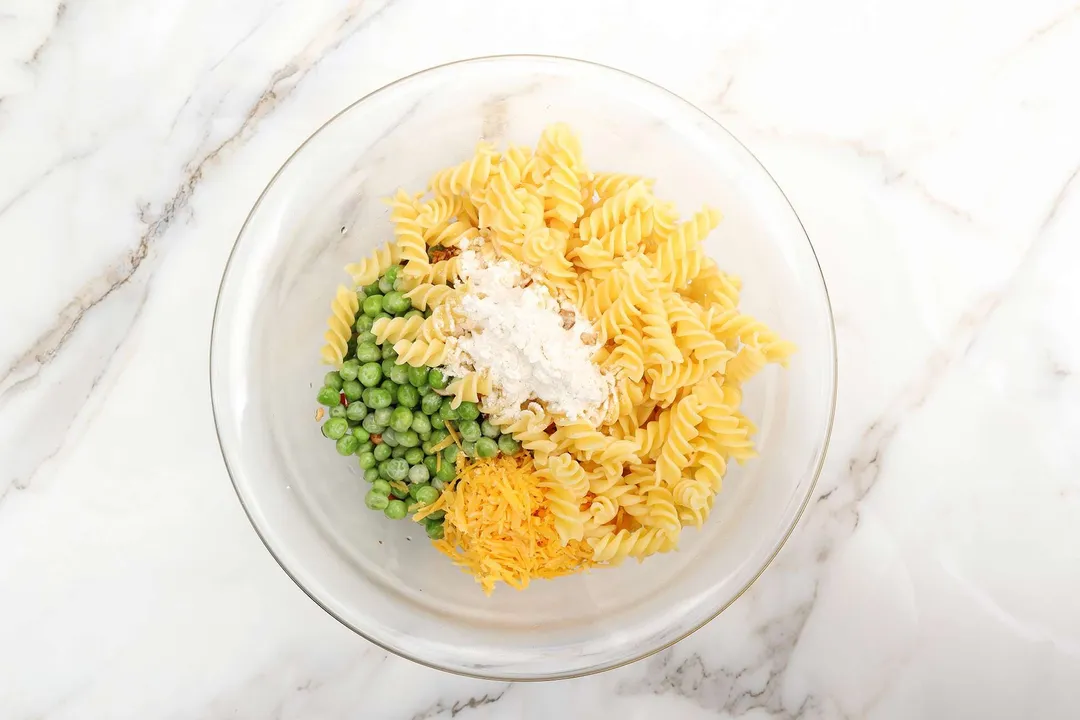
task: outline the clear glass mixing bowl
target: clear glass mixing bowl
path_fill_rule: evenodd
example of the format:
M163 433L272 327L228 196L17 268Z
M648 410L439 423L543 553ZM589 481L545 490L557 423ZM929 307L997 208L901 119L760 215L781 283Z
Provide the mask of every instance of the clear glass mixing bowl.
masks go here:
M836 363L831 311L820 268L800 221L776 184L748 150L708 116L675 95L639 78L596 64L551 57L514 56L476 59L433 68L386 86L341 111L303 144L277 173L248 216L225 270L216 309L211 348L211 390L220 445L236 491L257 532L282 567L313 600L350 628L380 646L418 662L457 673L511 680L561 678L603 670L638 659L677 641L712 619L744 592L776 554L806 506L823 461L833 417ZM744 280L743 307L800 347L787 370L770 367L746 388L744 412L759 424L759 458L742 467L733 464L706 527L684 532L679 551L573 577L534 582L524 593L501 587L488 599L471 579L430 546L421 527L407 521L390 521L363 506L366 485L354 458L339 457L314 420L315 395L326 369L318 361L329 303L337 285L349 281L341 269L391 237L387 207L380 201L398 188L421 189L434 171L467 158L478 140L534 144L543 126L565 120L580 133L589 167L654 176L658 196L676 200L685 214L707 202L722 208L726 219L706 243L708 254Z

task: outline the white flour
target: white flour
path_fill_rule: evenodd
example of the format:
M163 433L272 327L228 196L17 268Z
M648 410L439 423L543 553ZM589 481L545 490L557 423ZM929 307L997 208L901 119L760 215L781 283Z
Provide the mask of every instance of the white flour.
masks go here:
M474 251L467 250L461 254L461 277L469 286L462 300L463 330L449 361L450 374L460 375L469 370L487 371L495 389L486 404L493 414L514 416L523 404L534 398L544 402L550 412L574 418L595 418L601 405L612 392L612 380L600 372L591 359L597 348L590 323L571 306L562 306L543 285L529 282L517 263L508 260L486 261Z

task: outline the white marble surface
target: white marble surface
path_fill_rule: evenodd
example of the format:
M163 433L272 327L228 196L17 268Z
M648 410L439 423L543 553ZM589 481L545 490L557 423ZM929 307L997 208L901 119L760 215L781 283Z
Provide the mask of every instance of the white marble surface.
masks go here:
M0 718L488 719L493 718L1073 718L1080 709L1080 310L1080 6L1072 0L1017 3L753 0L674 2L422 2L418 0L0 0ZM784 186L816 245L835 305L840 355L840 396L831 453L810 510L773 566L725 615L672 649L621 670L573 682L512 685L451 677L388 655L338 625L296 589L260 544L234 497L216 445L207 389L207 349L215 290L230 246L252 202L287 155L329 115L360 95L407 73L448 60L503 52L542 52L594 59L652 78L703 107L742 137Z

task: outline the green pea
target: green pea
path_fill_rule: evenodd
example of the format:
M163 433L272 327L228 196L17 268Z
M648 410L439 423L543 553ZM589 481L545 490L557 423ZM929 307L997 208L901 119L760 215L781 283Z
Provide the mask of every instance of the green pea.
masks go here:
M395 497L400 499L404 499L409 497L408 488L399 483L399 484L391 486L391 494Z
M368 403L369 407L376 409L387 408L392 402L392 398L389 392L380 388L372 388Z
M343 383L343 387L342 391L349 402L352 402L360 399L363 391L362 384L355 380L347 380Z
M430 439L431 433L429 430L424 432L416 432L422 444ZM419 415L422 417L426 417L417 413L413 416Z
M318 391L317 398L317 402L322 405L329 406L335 406L340 404L340 394L337 388L330 386L324 386Z
M351 433L361 444L366 443L370 440L370 433L362 428L360 427L356 427L351 430Z
M398 435L392 428L386 428L381 435L382 442L392 448L395 448L399 446Z
M476 442L482 438L479 424L473 420L463 420L458 423L458 431L463 441Z
M462 451L466 457L473 458L477 457L476 448L476 443L474 442L462 441Z
M432 444L437 444L441 442L450 435L445 429L438 429L432 431L431 440Z
M378 492L383 495L389 495L391 492L391 487L387 481L379 479L377 479L372 482L372 486L371 490Z
M372 452L374 448L374 444L369 441L362 441L356 452L358 456L362 453L367 452Z
M364 300L362 307L364 314L373 318L381 312L383 308L383 296L378 294L370 295Z
M498 453L498 446L495 441L489 438L481 438L476 443L476 454L482 458L490 458L496 456Z
M361 303L366 297L366 293L362 287L357 287L355 291L358 299Z
M370 434L373 435L380 433L386 427L378 423L374 414L373 413L366 416L361 423L361 427Z
M399 458L404 459L405 453L407 452L407 448L400 446L394 448L391 455L391 458Z
M387 268L383 274L383 277L387 278L392 283L397 281L401 268L399 265L392 265Z
M389 293L393 290L394 284L394 280L389 278L384 275L379 281L378 283L380 291L384 293ZM384 303L385 306L385 300Z
M486 419L481 422L481 431L484 436L494 439L499 437L500 433L500 429L489 421Z
M390 458L392 448L383 442L375 446L373 453L373 455L377 462L383 462Z
M337 440L336 447L339 454L346 456L353 454L361 443L353 435L345 435Z
M393 317L384 311L382 311L375 315L373 319L376 321L384 318L389 319Z
M440 370L436 368L432 368L428 374L428 382L434 389L444 389L448 383L448 380L445 374Z
M425 455L424 451L420 448L413 447L415 448L409 448L404 455L404 457L411 466L415 466L420 464L423 462Z
M421 463L414 464L410 467L408 476L411 483L424 483L429 479L430 474L426 466Z
M426 415L433 415L439 411L442 403L442 398L433 392L431 394L423 396L421 400L421 411Z
M380 478L388 481L391 480L388 470L389 466L390 459L388 456L387 459L380 461L377 467ZM379 447L385 447L384 445Z
M436 474L436 478L445 483L452 481L456 475L456 469L453 463L443 463Z
M339 392L342 386L343 379L339 373L335 371L329 371L324 377L324 386L333 388Z
M381 346L382 354L383 359L387 359L396 360L398 355L392 344L387 343Z
M431 394L434 393L434 389L430 387L431 386L426 384L418 387L418 392L421 397L422 398Z
M388 426L390 422L390 418L392 417L393 409L387 407L375 410L374 413L376 421L384 428Z
M393 368L396 364L394 359L390 358L384 358L381 362L381 368L384 376L388 377Z
M396 398L397 391L400 386L391 379L386 379L381 383L380 387L390 393L392 398Z
M393 369L390 374L390 379L399 385L408 384L409 374L408 376L409 367L408 365L398 364Z
M444 539L445 531L443 522L425 522L425 531L429 538L433 540L439 540Z
M377 386L382 378L382 370L377 362L367 362L358 369L357 380L364 386L370 388Z
M442 398L442 399L439 411L439 418L445 421L454 421L459 419L456 409L453 408L451 404L452 402L451 398Z
M389 424L391 429L402 432L410 429L412 420L412 413L408 408L398 407L392 411Z
M452 444L442 450L443 458L447 463L454 464L458 457L460 450L457 445Z
M321 432L324 436L325 437L330 438L327 434L327 428L325 422L321 427Z
M438 500L440 493L433 487L429 485L422 485L416 492L414 496L417 501L423 505L430 505Z
M427 416L420 412L414 412L412 422L411 429L417 432L421 437L426 433L431 433L432 429L430 421Z
M350 421L359 422L363 420L368 414L368 407L362 402L354 402L349 404L346 410L346 416Z
M363 287L366 297L374 294L380 294L378 287L378 280L370 284Z
M457 411L461 419L470 421L475 420L479 417L480 412L476 403L465 401L458 406Z
M377 344L373 342L358 343L356 355L358 361L364 363L377 362L381 357L381 352Z
M403 317L407 319L415 316L418 317L424 318L424 313L416 309L414 309L405 313ZM424 371L426 372L426 368Z
M416 388L410 385L400 385L398 389L397 396L398 403L403 406L409 408L415 408L419 403L420 398Z
M347 410L345 406L341 405L336 405L338 406L331 407L328 413L330 418L346 418L347 414Z
M377 464L374 454L371 452L363 452L358 455L358 462L360 467L365 470L375 467Z
M429 482L430 484L437 489L441 493L445 488L446 482L437 476Z
M374 510L387 510L390 503L389 499L385 494L381 494L372 489L365 495L365 503L368 508Z
M402 458L391 458L388 462L387 472L391 480L401 481L407 477L409 470L409 464Z
M425 467L429 470L429 477L434 476L438 468L438 461L436 457L432 455L429 455L425 457L423 462Z
M371 468L364 471L364 478L368 483L373 483L379 480L379 474L377 468Z
M370 331L366 331L358 334L356 338L356 342L357 346L366 343L373 343L377 346L378 344L376 335ZM380 358L381 356L381 350L380 352Z
M384 297L384 306L387 311L396 315L403 315L412 308L411 301L400 292L396 291L388 292Z
M434 522L438 522L443 520L445 516L445 511L441 510L437 510L429 514L425 519L426 520Z
M363 333L371 330L374 322L373 317L362 314L357 317L355 325L356 333Z
M407 510L405 503L400 500L394 500L389 502L383 511L387 518L395 520L399 520L405 517Z
M414 430L406 430L406 432L398 433L399 441L404 447L408 448L419 447L421 443L419 435Z
M341 418L331 418L324 424L325 430L324 434L329 438L337 440L345 436L348 429L348 425L347 421Z
M344 362L339 372L340 375L344 381L355 380L357 379L357 372L360 366L358 361L351 359Z

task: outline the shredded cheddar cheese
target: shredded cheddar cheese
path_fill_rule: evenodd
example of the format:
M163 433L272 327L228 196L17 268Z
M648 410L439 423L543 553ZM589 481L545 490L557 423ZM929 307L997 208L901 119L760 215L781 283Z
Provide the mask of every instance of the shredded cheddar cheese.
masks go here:
M460 449L462 448L462 444L453 426L450 422L446 422L445 427L449 435L449 436L458 447Z
M475 460L459 460L458 480L443 492L438 501L416 513L415 519L420 520L438 510L445 511L444 538L433 544L464 570L474 576L486 594L491 594L497 582L501 581L519 590L526 588L532 578L552 578L574 573L593 565L591 548L574 540L566 546L561 545L545 493L534 474L531 458L525 453L517 455Z

